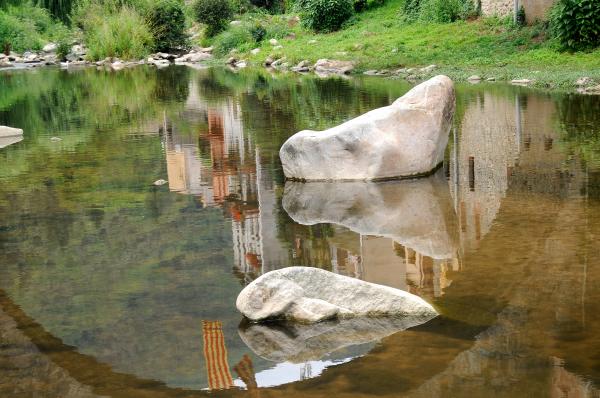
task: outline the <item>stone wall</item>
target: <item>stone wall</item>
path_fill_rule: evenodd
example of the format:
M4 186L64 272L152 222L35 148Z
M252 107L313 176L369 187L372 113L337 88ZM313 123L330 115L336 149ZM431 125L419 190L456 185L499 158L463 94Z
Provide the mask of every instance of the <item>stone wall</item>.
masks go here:
M554 4L555 0L519 0L519 5L524 7L527 21L530 23L536 20L542 20L546 19L547 13L550 8ZM514 0L481 0L481 10L483 15L497 15L499 16L512 15L514 10Z

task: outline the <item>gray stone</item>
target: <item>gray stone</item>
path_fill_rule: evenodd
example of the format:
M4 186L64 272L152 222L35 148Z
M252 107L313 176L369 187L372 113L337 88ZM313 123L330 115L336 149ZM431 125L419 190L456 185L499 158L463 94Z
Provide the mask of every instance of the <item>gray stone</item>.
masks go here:
M53 43L48 43L43 47L42 51L46 53L51 53L56 51L57 49L57 44Z
M527 86L533 83L533 80L527 79L515 79L511 81L511 84L516 85Z
M269 43L273 46L277 46L279 44L278 40L277 40L273 38L269 40Z
M480 76L476 75L472 75L466 80L469 82L473 84L477 84L477 83L481 82L482 78Z
M437 68L437 67L438 66L433 64L426 67L421 68L420 71L422 73L430 73Z
M332 60L324 59L319 59L314 66L315 72L326 74L349 74L354 68L353 62L349 61Z
M164 185L168 183L168 181L163 179L159 179L157 180L152 184L155 186L160 186Z
M579 87L586 86L587 86L593 83L593 80L589 77L581 77L583 78L579 78L576 82L575 85Z
M433 170L442 162L455 108L455 96L453 82L447 76L437 76L415 87L402 97L396 100L392 105L374 110L331 129L321 132L307 130L299 132L288 139L280 150L280 156L286 178L305 180L368 180L416 176L426 174Z
M257 355L267 360L279 363L283 362L300 363L319 360L326 356L330 357L334 353L348 347L377 342L386 337L403 330L417 326L429 320L430 316L423 317L390 317L368 318L363 317L324 321L316 324L287 323L267 324L252 324L241 327L239 333L241 340ZM367 352L372 346L365 347Z
M289 267L264 274L246 286L238 296L236 303L237 309L253 322L269 319L286 319L298 322L312 323L334 318L348 318L364 316L374 317L383 316L430 318L437 315L435 309L421 298L410 293L389 287L375 284L312 267Z
M432 177L411 180L378 182L286 182L282 202L283 208L295 222L304 225L312 225L325 223L340 225L362 235L379 236L389 238L426 256L436 259L455 258L457 250L456 221L447 182L439 171Z
M253 55L256 55L260 53L261 49L260 48L256 48L252 50L249 52Z

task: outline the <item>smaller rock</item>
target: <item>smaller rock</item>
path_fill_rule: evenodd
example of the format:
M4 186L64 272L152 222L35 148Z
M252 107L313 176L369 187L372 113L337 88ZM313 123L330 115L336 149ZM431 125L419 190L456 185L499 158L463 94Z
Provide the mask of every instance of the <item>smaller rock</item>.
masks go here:
M49 43L45 45L42 50L43 52L48 53L55 52L57 49L57 44L53 43Z
M260 48L256 48L252 50L249 52L253 55L256 55L260 53L261 49Z
M471 75L467 80L468 82L472 84L476 84L480 82L481 82L482 78L480 76L476 75Z
M154 182L153 183L154 186L160 186L164 185L168 183L168 181L163 179L159 179Z
M317 42L317 40L313 39L312 39L308 41L308 44L316 44Z
M579 78L576 82L575 85L579 87L586 86L587 86L593 83L593 80L589 77L581 77L583 78Z
M242 24L242 22L238 20L234 20L230 22L230 25L233 26L238 26Z
M211 53L213 52L213 48L212 46L210 47L202 48L201 47L200 52L207 53Z
M299 72L309 72L310 70L310 62L307 60L303 60L294 67L293 66L292 71Z
M277 46L279 44L278 40L277 40L273 38L269 40L269 43L273 46Z
M377 70L368 70L363 73L365 75L372 76L376 76L378 72Z
M296 34L292 32L292 33L289 34L285 36L285 39L290 40L295 40L296 38Z
M50 140L52 142L59 142L63 140L59 137L51 137Z
M5 68L12 67L13 65L9 60L5 59L0 59L0 68Z
M237 61L238 60L234 57L230 57L226 62L227 65L235 65Z
M391 51L391 53L397 53L398 51L398 49L397 48L393 48Z
M241 61L236 62L234 66L237 68L246 68L247 66L247 64L245 60L241 60Z
M423 73L430 73L437 68L437 65L433 64L426 67L420 69L420 72Z
M118 60L110 64L111 69L118 71L124 69L126 65L122 62Z
M273 50L279 50L283 49L283 46L281 45L277 45L273 47Z
M396 70L392 73L395 75L402 75L407 73L407 69L405 68L400 68Z
M405 69L405 73L410 74L412 74L416 72L417 71L416 68L407 68L409 69Z
M284 57L281 58L276 60L271 63L271 66L276 68L279 67L285 62L286 58Z
M516 85L526 86L532 84L533 82L532 80L528 79L515 79L511 81L511 84Z
M600 94L600 85L595 85L597 86L593 86L585 88L582 89L584 94Z
M354 64L350 61L344 61L323 59L319 59L316 63L314 67L316 72L325 74L329 73L338 74L349 74L354 68Z
M496 78L494 77L490 77L485 80L488 82L495 82L496 80Z
M300 21L300 20L299 16L294 16L288 19L288 25L289 27L293 27L297 25Z
M272 66L272 65L274 61L272 57L270 56L269 56L265 59L264 64L264 65L268 67L268 66Z

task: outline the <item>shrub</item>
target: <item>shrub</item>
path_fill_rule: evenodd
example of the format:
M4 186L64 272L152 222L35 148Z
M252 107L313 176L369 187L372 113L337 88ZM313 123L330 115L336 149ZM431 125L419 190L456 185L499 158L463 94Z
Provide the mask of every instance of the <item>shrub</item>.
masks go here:
M363 11L367 8L367 0L354 0L353 7L355 12L359 13Z
M270 11L271 12L284 12L285 10L285 4L283 0L250 0L251 4L257 7L263 8Z
M52 20L47 10L26 4L16 7L10 6L3 10L0 9L0 50L5 51L5 49L21 52L28 50L39 50L48 40L52 40L59 30L67 30L62 23Z
M250 30L246 25L232 27L231 29L230 29L221 33L215 37L212 43L217 54L222 55L226 55L231 50L235 48L242 50L248 49L252 47L254 41Z
M108 57L117 57L125 59L137 59L142 58L148 54L153 47L153 37L150 29L143 18L134 10L129 7L123 7L114 13L107 15L90 15L88 20L84 26L84 36L86 44L88 48L88 56L94 60L102 59Z
M309 28L319 32L328 32L340 29L343 23L347 21L354 13L353 0L304 0L301 5L302 9L302 20L304 25Z
M573 50L584 50L600 46L600 1L596 0L560 0L552 10L551 13L550 24L554 35L566 49Z
M187 37L185 33L185 23L184 4L178 0L160 0L152 5L147 15L147 20L153 35L154 41L154 50L159 51L167 51L179 48L186 47L187 43Z
M210 37L214 36L220 32L224 31L227 27L228 22L233 18L233 9L229 1L230 0L196 0L193 6L193 10L196 20L201 23L207 25L206 35Z
M252 36L255 42L259 43L260 42L264 39L267 34L267 31L261 24L257 23L251 28L250 29L250 33Z

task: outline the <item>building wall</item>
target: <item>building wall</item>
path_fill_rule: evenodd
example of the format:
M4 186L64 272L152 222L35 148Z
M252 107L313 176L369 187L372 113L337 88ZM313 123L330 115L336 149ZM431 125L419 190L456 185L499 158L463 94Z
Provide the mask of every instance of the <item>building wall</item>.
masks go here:
M519 0L519 4L524 7L526 16L528 22L533 22L536 20L541 20L545 19L548 11L556 0ZM514 0L481 0L481 10L483 15L500 15L498 16L512 15L514 8Z

